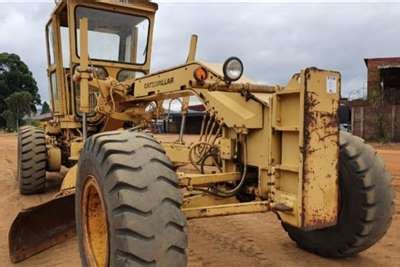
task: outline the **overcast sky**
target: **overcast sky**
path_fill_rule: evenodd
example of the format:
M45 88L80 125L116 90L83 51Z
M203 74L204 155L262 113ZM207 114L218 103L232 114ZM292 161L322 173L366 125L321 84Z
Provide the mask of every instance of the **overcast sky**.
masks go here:
M367 57L383 57L400 56L400 3L379 4L375 3L331 3L327 4L309 3L285 3L281 4L267 3L160 3L156 19L155 40L153 47L152 70L157 70L183 63L186 57L190 36L193 32L199 35L198 58L210 62L222 62L229 56L238 56L243 60L246 75L257 81L273 84L285 84L292 74L308 66L337 70L343 74L342 95L346 96L360 90L366 84L366 69L363 59ZM0 1L0 52L17 53L28 65L37 81L43 99L48 99L48 86L46 74L44 27L54 6L54 1L47 2L15 3Z

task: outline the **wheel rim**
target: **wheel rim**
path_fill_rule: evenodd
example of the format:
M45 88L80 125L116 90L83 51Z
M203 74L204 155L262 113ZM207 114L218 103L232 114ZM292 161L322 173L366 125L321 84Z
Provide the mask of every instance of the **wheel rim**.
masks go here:
M104 203L100 188L96 180L93 176L88 176L83 189L82 210L82 227L84 235L84 248L87 261L90 266L104 267L108 266L108 226L106 216Z

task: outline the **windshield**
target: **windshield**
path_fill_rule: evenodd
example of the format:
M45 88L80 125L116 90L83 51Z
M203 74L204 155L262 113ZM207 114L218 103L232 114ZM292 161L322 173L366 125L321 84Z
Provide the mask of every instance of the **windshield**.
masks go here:
M80 57L80 52L79 41L80 37L79 30L79 22L80 18L84 17L88 18L89 31L88 34L89 56L92 59L111 61L136 64L144 64L146 60L146 55L149 27L149 20L145 17L112 12L108 11L78 6L75 11L76 23L77 52Z

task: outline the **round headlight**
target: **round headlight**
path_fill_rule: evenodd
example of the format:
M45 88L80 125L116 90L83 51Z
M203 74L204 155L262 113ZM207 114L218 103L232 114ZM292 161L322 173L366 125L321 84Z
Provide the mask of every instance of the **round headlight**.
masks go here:
M223 66L223 71L225 78L225 80L232 82L232 81L236 81L240 79L243 73L243 64L241 60L239 58L235 57L229 57L225 62Z

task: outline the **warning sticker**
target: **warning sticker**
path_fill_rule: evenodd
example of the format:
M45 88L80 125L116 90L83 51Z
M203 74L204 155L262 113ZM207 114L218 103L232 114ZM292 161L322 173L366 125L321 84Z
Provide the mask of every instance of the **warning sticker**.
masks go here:
M337 81L336 77L332 76L328 76L327 79L326 84L327 92L330 94L335 94L337 90Z

